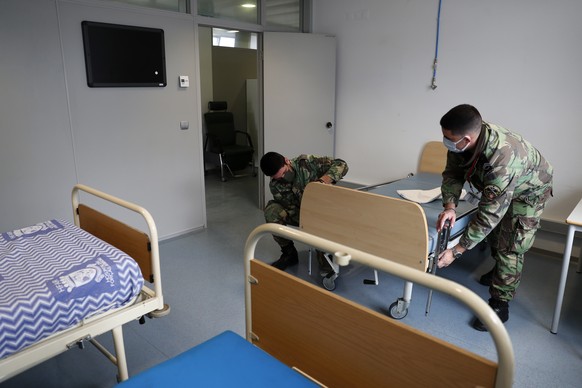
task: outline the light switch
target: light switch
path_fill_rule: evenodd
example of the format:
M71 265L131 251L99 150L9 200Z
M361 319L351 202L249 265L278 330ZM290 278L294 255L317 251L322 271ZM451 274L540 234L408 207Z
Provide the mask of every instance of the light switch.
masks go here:
M180 87L185 88L189 87L189 77L184 75L180 75L182 76L179 76L179 83Z
M189 122L187 121L180 121L180 129L185 130L189 129Z

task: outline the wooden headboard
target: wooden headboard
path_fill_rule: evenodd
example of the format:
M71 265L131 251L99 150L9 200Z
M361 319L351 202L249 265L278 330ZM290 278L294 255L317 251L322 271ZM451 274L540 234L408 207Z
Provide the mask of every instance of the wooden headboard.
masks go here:
M358 249L425 272L428 265L428 227L425 215L421 206L413 202L346 188L318 183L309 183L303 195L300 216L300 228L308 233Z
M377 387L384 386L407 387L493 387L495 382L498 364L408 326L306 282L257 260L250 260L251 275L255 280L250 287L251 299L253 343L291 367L295 367L325 385L331 387Z
M153 275L151 255L151 246L149 236L145 233L129 226L98 211L90 207L80 203L77 208L79 219L80 227L93 235L123 251L134 259L139 265L144 279L153 282Z
M425 144L419 162L418 168L418 172L425 172L441 174L444 170L446 165L447 154L447 150L443 143L439 141L433 141Z

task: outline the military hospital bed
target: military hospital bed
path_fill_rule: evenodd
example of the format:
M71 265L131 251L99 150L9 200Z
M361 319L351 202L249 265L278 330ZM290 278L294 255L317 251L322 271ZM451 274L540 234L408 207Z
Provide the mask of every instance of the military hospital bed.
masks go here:
M1 382L73 347L82 346L87 342L92 344L118 367L118 380L127 380L128 374L122 328L124 324L137 319L143 322L145 317L159 317L169 313L169 306L165 305L162 292L157 230L154 220L148 211L142 207L84 185L76 185L72 192L74 224L64 220L50 220L28 227L0 234L0 378ZM146 226L147 234L102 213L87 203L100 209L107 209L133 216ZM96 337L108 331L112 331L115 355L98 342ZM144 284L144 277L153 285L153 290Z
M399 192L414 190L428 191L440 187L441 174L421 172L403 179L388 183L355 189L325 187L321 185L312 187L305 191L302 201L300 224L302 230L339 241L337 230L333 227L339 223L338 217L344 218L343 213L348 214L342 221L353 230L341 238L347 238L352 245L387 259L386 253L390 248L384 243L390 236L403 236L401 247L391 259L422 271L434 273L436 269L435 262L440 251L437 242L444 237L436 231L437 219L443 208L440 199L419 204L402 198ZM457 218L453 228L447 231L445 248L456 245L477 207L467 201L459 201L457 208ZM407 315L411 299L413 286L412 282L405 282L402 296L389 306L389 314L392 318L401 319ZM331 262L333 270L322 278L322 286L331 291L335 289L335 282L339 275L339 267L337 263ZM411 206L415 209L419 208L424 217L413 220L405 214L398 218L396 211L401 207L406 209ZM358 191L374 195L362 202L354 201L355 194L350 191ZM404 236L403 227L413 223L416 233L411 230L410 236ZM396 199L392 206L387 207L379 197ZM364 279L364 283L378 285L378 279L375 271L375 280ZM370 242L365 235L372 233L374 237ZM378 210L373 209L367 210L371 206L377 206ZM365 224L367 228L362 229L361 224Z
M178 356L133 377L122 384L122 388L168 386L176 387L207 386L292 387L299 386L356 387L398 386L415 387L437 386L448 387L510 387L513 381L514 359L512 346L504 326L486 303L470 290L449 280L427 274L422 266L428 250L425 215L421 207L415 203L354 190L313 183L305 190L308 196L312 195L321 206L311 217L321 220L320 228L309 233L304 230L270 223L262 225L253 230L247 239L244 251L246 320L246 343L236 334L226 332ZM431 288L460 302L486 324L497 352L497 360L491 360L385 316L271 266L255 257L256 248L260 240L273 234L294 240L333 254L340 266L355 262ZM348 209L334 214L336 193L351 201ZM395 225L396 230L389 234L384 233Z

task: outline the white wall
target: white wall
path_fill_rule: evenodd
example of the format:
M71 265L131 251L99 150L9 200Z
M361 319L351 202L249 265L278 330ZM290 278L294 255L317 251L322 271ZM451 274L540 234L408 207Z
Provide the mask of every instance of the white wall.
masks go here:
M582 107L582 79L580 75L582 23L578 20L582 12L582 2L574 0L543 1L539 0L447 0L443 1L436 91L430 89L435 46L438 1L382 0L314 0L314 33L331 33L337 37L338 51L336 117L336 154L350 164L348 180L369 184L402 177L409 172L414 172L422 145L427 141L441 139L439 119L449 108L461 103L471 103L480 110L485 120L504 126L522 134L543 153L555 168L555 195L544 215L546 219L563 221L582 195L582 159L580 148L582 141L582 124L579 118Z
M70 189L78 181L147 207L156 221L160 236L164 238L202 227L205 219L200 123L197 85L193 81L188 89L178 88L178 75L189 75L191 80L196 80L195 35L192 16L169 12L144 9L99 1L34 0L28 1L2 0L0 4L0 75L2 82L0 93L0 188L1 208L0 229L7 230L54 217L71 219ZM81 27L82 20L145 26L165 29L167 88L89 88L86 82ZM179 121L190 121L190 130L180 130Z
M70 216L70 190L75 182L75 170L71 140L63 67L55 6L47 1L3 1L0 4L0 91L0 224L2 232L57 216Z
M86 183L147 207L156 219L162 238L202 227L205 219L200 124L197 84L196 33L192 16L120 5L96 0L0 0L0 230L8 230L51 217L70 218L69 192L74 182ZM443 2L437 90L430 90L438 1L372 0L314 0L314 30L337 36L336 154L350 163L349 180L367 184L400 177L415 170L419 152L425 141L440 139L439 119L451 106L466 102L477 105L486 119L526 135L555 166L555 194L544 217L562 221L580 197L582 185L580 120L582 84L579 69L582 58L582 25L576 19L582 12L582 2L571 0L544 1L518 0L447 0ZM166 34L167 88L87 88L85 78L80 24L83 19L163 28ZM179 89L177 77L190 74L191 88ZM190 121L190 130L179 130L179 121Z

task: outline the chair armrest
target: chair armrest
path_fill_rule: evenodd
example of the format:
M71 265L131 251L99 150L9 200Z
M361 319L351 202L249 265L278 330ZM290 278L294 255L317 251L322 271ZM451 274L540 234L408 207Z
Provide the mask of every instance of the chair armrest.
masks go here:
M249 136L248 132L239 130L235 130L235 133L239 133L244 135L245 136L249 146L254 149L254 148L250 135Z

